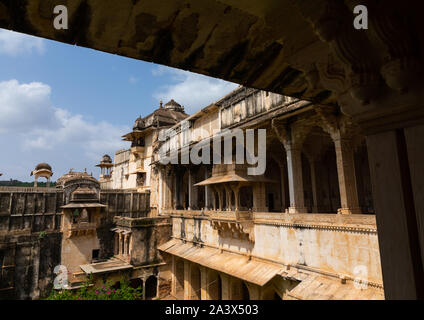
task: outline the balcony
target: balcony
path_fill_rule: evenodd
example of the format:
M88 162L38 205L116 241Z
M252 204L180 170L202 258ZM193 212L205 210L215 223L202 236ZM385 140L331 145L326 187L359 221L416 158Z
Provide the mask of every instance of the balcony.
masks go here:
M251 242L255 242L254 235L253 220L253 216L252 212L248 211L210 211L209 215L211 222L213 228L218 231L219 236L224 237L231 238L235 238L241 240L247 240Z
M96 233L97 225L96 223L80 222L81 223L76 223L72 224L68 230L68 238L76 236L80 236L93 234L94 235Z
M131 147L130 152L131 150L131 153L135 155L137 157L142 157L144 153L145 149L145 147L143 146L139 146L135 147Z

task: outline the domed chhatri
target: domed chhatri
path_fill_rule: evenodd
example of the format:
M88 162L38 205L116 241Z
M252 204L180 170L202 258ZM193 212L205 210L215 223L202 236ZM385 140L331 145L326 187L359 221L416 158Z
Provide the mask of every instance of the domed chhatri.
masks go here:
M106 164L111 164L112 162L112 160L110 156L106 154L102 157L101 162L101 163Z
M175 100L172 99L164 105L164 108L167 109L183 109L183 108L180 104L175 101Z
M145 126L145 124L144 120L141 116L137 118L134 124L133 129L134 130L143 130Z
M111 172L113 165L114 167L112 159L109 155L105 154L102 158L99 164L96 165L96 166L101 168L100 182L101 181L103 181L105 179L110 179L111 177L112 172Z
M52 171L52 167L49 164L45 163L41 163L39 164L35 167L35 171L39 170L43 170L43 169L47 170Z
M53 174L52 169L52 168L49 164L45 163L39 163L31 173L30 176L33 176L34 174L34 187L37 187L38 185L38 179L39 177L43 177L46 178L46 187L49 187L50 185L50 179Z

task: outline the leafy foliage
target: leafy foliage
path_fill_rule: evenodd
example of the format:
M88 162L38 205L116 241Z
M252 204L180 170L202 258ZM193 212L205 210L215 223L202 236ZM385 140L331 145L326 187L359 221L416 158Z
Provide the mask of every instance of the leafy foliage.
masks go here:
M91 285L92 280L91 278L86 281L82 287L76 291L64 290L56 291L54 289L46 299L47 300L141 300L143 294L141 287L136 288L132 288L129 283L128 279L121 279L119 288L115 289L110 282L103 283L100 287L95 287Z

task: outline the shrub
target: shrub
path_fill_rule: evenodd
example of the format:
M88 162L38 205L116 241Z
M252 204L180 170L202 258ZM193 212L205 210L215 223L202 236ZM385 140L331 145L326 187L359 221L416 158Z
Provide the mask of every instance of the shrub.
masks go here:
M67 290L55 291L54 289L46 299L47 300L141 300L142 296L142 287L132 288L129 284L128 279L122 279L120 282L120 287L116 289L112 288L111 283L107 282L98 287L90 286L92 281L90 278L80 289L76 291Z

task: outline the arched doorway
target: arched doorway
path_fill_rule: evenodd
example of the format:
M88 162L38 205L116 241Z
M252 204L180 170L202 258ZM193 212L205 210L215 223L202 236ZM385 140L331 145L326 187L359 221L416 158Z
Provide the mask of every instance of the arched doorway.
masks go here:
M302 173L304 192L305 205L310 213L336 213L340 205L340 198L338 176L336 154L333 140L328 133L324 132L322 128L315 126L309 132L303 144L302 151Z
M207 289L209 296L211 300L222 300L222 285L221 278L218 272L214 270L208 270L208 280Z
M152 299L157 297L157 280L156 276L149 276L145 284L145 299L148 300L152 300Z
M239 195L239 205L240 203L239 209L242 210L248 210L253 208L253 191L251 186L244 186L240 188Z
M267 159L267 164L265 173L265 177L275 182L271 183L266 183L265 187L266 189L266 202L269 212L279 212L283 211L282 204L281 179L282 178L280 167L277 162L273 158Z

